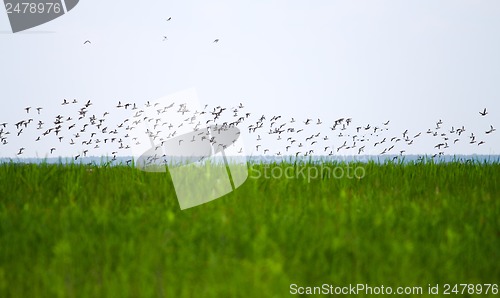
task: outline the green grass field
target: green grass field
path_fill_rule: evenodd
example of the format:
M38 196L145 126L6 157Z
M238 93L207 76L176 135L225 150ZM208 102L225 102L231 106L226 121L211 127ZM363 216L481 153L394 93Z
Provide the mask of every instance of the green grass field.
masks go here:
M338 167L363 167L365 174L362 179L334 178L250 178L236 191L207 204L181 211L168 174L146 173L127 167L92 167L80 165L24 165L0 164L0 297L281 297L290 295L290 283L306 286L320 286L325 283L341 286L360 283L376 286L422 286L426 292L428 285L457 283L500 283L500 165L475 163L329 164ZM251 164L252 171L264 171L264 164ZM289 167L293 164L272 164L268 170L270 174L273 167ZM319 167L313 164L302 164L296 166Z

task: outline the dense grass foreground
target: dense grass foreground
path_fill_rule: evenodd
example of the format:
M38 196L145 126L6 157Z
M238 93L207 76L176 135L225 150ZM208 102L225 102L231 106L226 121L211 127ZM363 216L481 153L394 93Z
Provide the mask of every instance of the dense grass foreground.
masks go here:
M362 179L317 177L310 179L294 174L301 167L319 167L312 164L297 165L288 172L290 179L276 177L280 171L271 172L274 167L287 168L294 164L252 165L251 176L244 185L229 195L204 205L181 212L168 174L147 173L126 167L92 167L73 165L30 165L0 164L0 297L230 297L239 296L250 297L287 296L291 282L310 287L327 283L341 286L362 282L374 286L424 286L439 283L500 283L500 164L364 164L327 164L331 167L364 167L365 175ZM276 176L255 178L257 172Z

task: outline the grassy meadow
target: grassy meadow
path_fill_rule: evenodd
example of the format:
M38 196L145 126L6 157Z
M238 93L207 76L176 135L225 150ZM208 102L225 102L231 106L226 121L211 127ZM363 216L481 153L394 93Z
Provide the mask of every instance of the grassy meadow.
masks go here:
M483 283L500 283L500 165L496 163L331 163L326 166L344 168L363 167L364 177L305 177L293 174L301 167L320 168L313 163L250 164L250 173L267 171L271 177L253 175L236 191L209 203L181 211L168 173L147 173L126 166L104 167L80 165L21 164L9 163L0 164L0 297L281 297L290 295L290 285L319 286L325 283L341 286L360 283L376 286L421 286L427 289L428 284ZM294 167L288 172L292 177L275 177L287 167Z

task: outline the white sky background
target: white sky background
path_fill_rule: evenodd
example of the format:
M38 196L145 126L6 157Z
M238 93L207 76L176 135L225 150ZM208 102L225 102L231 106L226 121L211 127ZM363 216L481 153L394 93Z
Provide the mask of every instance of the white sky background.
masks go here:
M73 10L58 19L22 33L12 34L6 13L0 10L0 122L14 123L27 118L24 106L45 107L43 112L52 117L63 111L60 105L63 99L77 99L82 103L90 99L94 102L93 111L101 113L116 105L118 101L143 103L191 87L197 88L201 104L220 105L229 108L243 102L246 110L254 115L282 115L285 120L294 117L298 121L321 118L327 128L337 118L352 117L355 125L378 125L390 119L390 135L399 136L407 128L411 136L433 127L440 118L444 128L466 126L466 136L473 132L487 142L483 145L458 144L447 154L500 154L500 130L484 137L491 124L500 129L500 1L212 1L108 1L82 0ZM0 148L0 156L15 157L20 147L26 147L27 156L46 155L46 147L38 148L32 137L19 138L9 137L9 144ZM435 153L434 140L423 140L405 149L409 153ZM255 137L245 137L247 153L255 155ZM484 118L478 114L486 107L490 113ZM366 154L377 154L381 152L367 149ZM91 40L92 45L82 45L86 39ZM62 145L59 154L64 155Z

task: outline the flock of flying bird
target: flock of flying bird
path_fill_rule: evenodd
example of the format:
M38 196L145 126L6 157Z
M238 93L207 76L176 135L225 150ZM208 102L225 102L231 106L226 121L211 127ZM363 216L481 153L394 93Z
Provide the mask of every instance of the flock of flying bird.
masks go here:
M198 135L215 143L215 138L210 133L210 128L224 128L237 127L246 133L245 142L255 136L251 152L251 156L322 156L345 155L393 155L395 159L405 154L407 148L425 136L430 137L435 144L433 158L443 155L456 144L466 142L471 145L480 146L486 143L485 136L493 133L497 130L490 124L488 129L480 133L469 132L464 126L446 128L442 120L437 121L429 130L411 133L407 130L397 133L389 132L390 121L381 122L376 124L356 124L350 117L340 117L334 120L325 120L309 118L302 119L280 115L263 115L255 116L245 111L242 103L234 107L229 108L218 106L210 108L206 105L202 110L189 110L184 103L180 102L163 106L159 103L147 103L141 106L133 102L127 103L118 102L115 109L128 112L127 116L110 114L114 112L93 111L94 104L88 99L82 103L75 99L71 100L64 99L60 105L69 109L61 109L61 114L51 117L45 117L43 107L25 107L23 113L25 117L15 123L0 122L0 153L10 144L15 144L14 138L33 137L33 140L24 140L25 145L31 141L37 143L35 152L46 150L45 156L71 155L74 160L86 157L102 155L102 152L111 152L111 162L116 161L118 155L129 156L131 147L140 145L137 135L133 130L139 127L141 122L149 127L145 132L149 136L153 146L157 149L169 139L178 136L182 130L180 126L192 126L195 131L207 127L206 132ZM180 123L172 123L167 116L167 112L175 112L187 117ZM17 151L17 157L25 157L26 147L20 147ZM486 117L489 111L485 108L479 112L479 117ZM145 111L149 109L155 111L156 117ZM189 140L179 140L179 147L183 141L188 144ZM91 40L85 40L84 45L91 44ZM49 144L48 148L43 148L42 143ZM168 41L167 36L163 36L163 41ZM218 37L212 43L219 43ZM238 153L243 152L243 148L239 148ZM172 17L165 20L170 23Z
M83 44L85 45L89 44L89 45L93 43L89 40L85 40ZM168 37L164 35L162 39L162 41L167 41L168 39ZM217 43L219 42L219 38L218 38L214 40L213 43ZM165 21L170 22L172 19L172 17L170 17Z
M45 157L72 156L75 161L83 157L100 156L99 151L111 152L112 162L117 160L117 156L131 156L131 146L141 145L133 130L141 123L149 125L148 133L152 141L162 145L167 140L177 136L189 124L195 131L209 126L236 127L245 134L244 141L248 146L251 139L255 140L251 146L252 156L297 156L370 155L392 155L396 157L404 155L408 147L424 137L430 137L435 144L433 158L443 155L456 144L466 142L470 146L480 146L486 143L485 137L497 131L492 125L488 124L489 128L480 133L469 132L466 127L446 127L442 120L437 121L432 128L410 134L408 130L397 133L390 132L390 120L376 124L356 124L352 118L344 117L333 120L327 120L307 118L301 119L279 115L262 115L254 116L246 111L242 103L230 108L218 106L209 108L207 104L202 110L188 110L185 104L179 102L163 106L159 103L147 102L143 105L118 102L115 111L97 112L90 99L80 103L77 99L70 100L64 99L61 103L60 114L53 116L45 115L43 107L26 107L22 113L24 118L14 123L0 122L0 152L11 146L16 144L16 139L27 138L19 141L25 144L33 141L36 152L45 150ZM174 123L166 116L168 111L186 118L184 123ZM19 147L17 151L17 157L25 157L26 147ZM489 111L485 109L479 112L479 117L487 117ZM148 109L155 111L155 117L144 111ZM36 143L49 145L46 149ZM203 138L210 138L210 134L205 134ZM128 116L122 116L122 112L126 112ZM239 148L238 152L242 152L244 148Z
M435 152L431 158L435 158L444 155L458 142L466 142L470 145L480 146L485 144L484 136L492 134L496 129L490 124L489 129L480 134L471 133L467 137L466 126L445 128L442 120L438 120L433 127L425 131L419 131L412 134L407 129L399 133L390 133L389 128L390 120L375 125L370 124L355 125L353 119L347 117L339 118L330 122L327 130L319 128L323 125L323 120L307 118L297 122L293 117L289 120L282 120L282 116L277 115L268 118L263 114L255 123L248 126L249 133L257 133L257 142L262 141L270 136L276 141L281 142L283 150L272 152L258 143L255 146L256 151L262 154L289 155L296 156L325 155L329 156L336 155L393 155L394 160L405 154L407 148L425 136L432 137ZM486 108L479 113L482 118L488 114Z
M481 146L486 143L484 136L493 133L496 129L490 124L488 129L479 134L468 132L464 126L444 128L443 120L436 121L435 126L427 130L411 133L407 130L394 134L389 132L390 121L373 124L355 124L350 117L341 117L327 124L328 128L323 127L323 120L309 118L297 120L292 117L285 120L282 115L262 115L252 120L251 114L243 111L244 105L240 105L227 109L220 106L196 112L185 120L192 125L197 121L194 129L219 123L223 126L236 126L256 137L251 155L291 156L334 155L394 155L393 159L405 154L407 148L426 136L431 137L435 144L433 158L444 155L456 144L466 142L471 145ZM77 140L84 139L79 145L85 147L74 159L88 155L90 150L99 148L102 143L116 146L112 153L114 159L120 150L130 149L131 145L140 145L136 137L126 144L131 135L130 131L142 121L150 123L154 120L154 128L145 132L162 144L169 138L176 136L176 128L184 124L169 123L160 117L156 118L145 116L144 108L151 107L149 103L140 109L136 103L118 103L117 108L137 110L131 120L127 119L113 126L106 123L109 113L105 112L102 117L87 116L91 104L89 100L79 111L76 117L86 123L77 127L71 116L57 116L51 127L45 128L43 121L38 121L37 129L45 130L36 140L49 135L55 135L58 141L70 140L69 145L75 145ZM14 134L18 136L35 121L30 117L15 124L17 130ZM7 137L10 132L6 130L5 122L0 133L0 145L6 145L8 141ZM199 122L196 117L204 114L213 117L204 123ZM160 137L161 130L154 130L160 126L168 131L167 136ZM167 106L157 110L159 116L174 106ZM64 129L76 131L72 136L64 136ZM62 105L77 104L76 100L70 101L64 100ZM178 112L186 113L187 109L180 103ZM488 116L486 108L479 112L480 117ZM24 153L25 148L19 148L18 156ZM50 147L50 154L54 153L57 147ZM42 108L36 108L37 114L41 112ZM172 17L167 17L166 22L172 21ZM91 44L91 40L86 40L84 44ZM168 37L163 35L163 41L167 41ZM219 43L218 37L212 43ZM31 108L24 109L29 114ZM158 102L153 108L160 107ZM201 138L210 138L208 134ZM179 140L179 145L183 140ZM237 152L242 152L242 148Z

